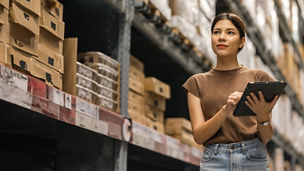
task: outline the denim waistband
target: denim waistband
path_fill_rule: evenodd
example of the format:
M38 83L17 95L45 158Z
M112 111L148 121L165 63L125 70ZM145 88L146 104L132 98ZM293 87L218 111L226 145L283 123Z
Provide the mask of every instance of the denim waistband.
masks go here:
M252 146L254 146L258 144L263 143L258 139L260 138L254 138L254 139L246 141L234 143L225 144L217 143L207 145L206 148L214 148L231 149L244 148L248 148Z

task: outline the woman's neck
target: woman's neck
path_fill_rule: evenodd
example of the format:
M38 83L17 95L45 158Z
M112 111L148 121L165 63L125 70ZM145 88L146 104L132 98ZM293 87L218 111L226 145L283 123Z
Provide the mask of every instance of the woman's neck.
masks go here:
M225 58L217 57L217 64L215 68L215 69L220 70L229 70L234 69L240 67L239 63L238 62L236 57L230 58Z

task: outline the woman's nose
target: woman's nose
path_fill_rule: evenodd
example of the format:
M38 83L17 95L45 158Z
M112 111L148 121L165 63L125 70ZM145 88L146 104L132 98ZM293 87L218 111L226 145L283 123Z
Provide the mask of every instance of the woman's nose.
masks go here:
M219 37L219 41L225 41L225 37L226 37L224 32L222 33L221 33Z

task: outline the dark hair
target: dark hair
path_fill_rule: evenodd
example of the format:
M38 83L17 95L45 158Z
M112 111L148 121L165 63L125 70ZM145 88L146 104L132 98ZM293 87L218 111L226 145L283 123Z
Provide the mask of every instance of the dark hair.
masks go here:
M233 25L237 28L240 34L240 39L246 36L245 35L246 30L245 25L243 21L238 15L231 13L221 13L217 15L213 21L211 27L211 33L213 33L215 24L219 21L222 20L227 19L231 21ZM239 52L243 47L241 48L239 48L238 51Z

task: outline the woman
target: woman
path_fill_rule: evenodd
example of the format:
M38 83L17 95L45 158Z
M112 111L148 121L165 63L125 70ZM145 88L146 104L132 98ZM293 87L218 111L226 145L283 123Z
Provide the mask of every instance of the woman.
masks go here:
M273 133L273 129L270 122L272 109L279 97L275 97L272 102L265 102L263 95L260 91L258 97L253 94L247 97L246 104L257 116L236 117L232 114L242 95L242 92L245 88L248 82L255 81L271 81L275 80L265 72L261 70L250 69L239 64L237 60L237 54L243 48L245 41L245 27L243 22L237 15L229 13L223 13L216 16L211 26L212 38L212 48L217 56L217 62L216 67L208 72L196 74L192 76L184 83L183 88L187 91L188 107L195 141L199 144L203 144L205 148L201 164L201 170L243 170L258 171L269 170L267 161L265 144L270 140Z

